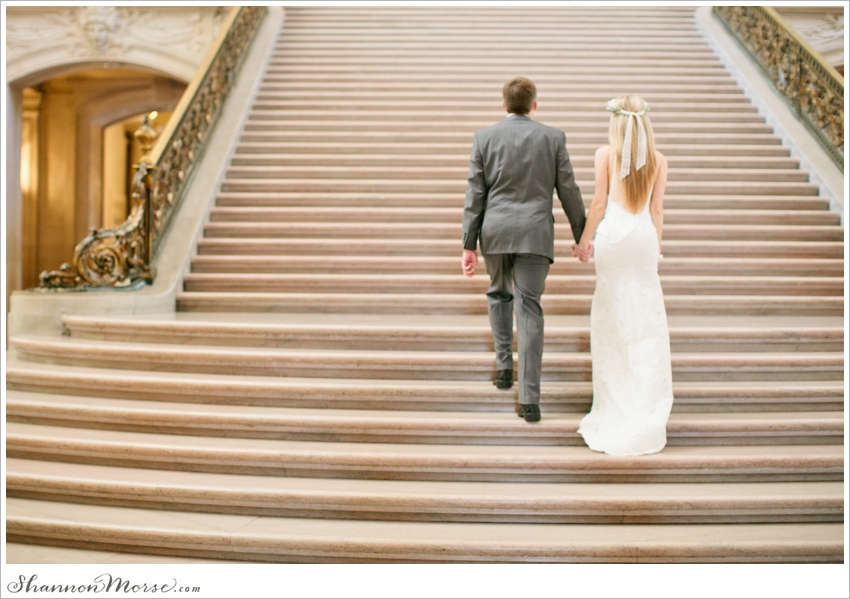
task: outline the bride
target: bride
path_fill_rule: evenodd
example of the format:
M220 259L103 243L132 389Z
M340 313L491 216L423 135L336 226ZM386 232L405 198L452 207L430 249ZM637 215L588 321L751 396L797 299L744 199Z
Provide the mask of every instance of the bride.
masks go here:
M630 94L610 101L606 107L611 113L609 136L610 144L602 147L595 153L595 195L588 211L585 229L576 250L579 259L585 263L594 252L597 280L591 308L590 331L593 377L593 402L591 411L582 419L578 431L592 450L623 456L650 454L662 450L666 443L666 426L673 400L669 333L658 269L663 219L663 199L667 177L667 160L654 146L651 124L646 114L650 108L643 99Z

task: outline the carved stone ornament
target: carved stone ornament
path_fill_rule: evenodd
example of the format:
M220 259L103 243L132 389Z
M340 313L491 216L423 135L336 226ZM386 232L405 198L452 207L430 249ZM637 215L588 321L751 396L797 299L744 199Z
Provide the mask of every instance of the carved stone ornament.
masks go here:
M71 48L72 52L84 54L93 53L104 55L117 51L125 53L128 49L126 32L133 13L126 11L119 12L117 6L82 6L77 13L77 25L79 33Z
M844 32L844 23L842 15L833 14L822 16L820 22L811 26L799 28L800 33L815 46L822 44L830 44L834 42L840 42L843 46Z

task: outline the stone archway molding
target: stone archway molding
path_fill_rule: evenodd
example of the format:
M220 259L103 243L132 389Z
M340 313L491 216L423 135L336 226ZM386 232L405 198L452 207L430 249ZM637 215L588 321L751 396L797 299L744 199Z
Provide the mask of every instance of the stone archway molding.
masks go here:
M220 29L227 12L227 8L210 6L154 7L99 6L7 7L7 83L24 87L71 70L94 67L131 65L170 76L185 82L191 81Z
M82 240L90 229L100 227L102 218L102 198L103 130L106 126L136 115L154 110L163 111L173 110L183 93L183 87L163 78L156 78L152 84L123 90L119 92L110 91L89 100L78 115L76 176L75 239Z

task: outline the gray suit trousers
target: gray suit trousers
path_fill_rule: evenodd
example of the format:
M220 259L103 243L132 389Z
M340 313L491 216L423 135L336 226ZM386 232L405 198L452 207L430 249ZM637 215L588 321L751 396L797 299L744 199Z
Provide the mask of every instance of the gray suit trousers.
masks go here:
M513 369L512 343L513 339L513 312L514 296L517 300L517 331L519 404L539 404L544 334L544 318L540 303L550 265L549 257L533 254L491 254L483 256L491 283L487 292L490 322L494 340L498 370Z

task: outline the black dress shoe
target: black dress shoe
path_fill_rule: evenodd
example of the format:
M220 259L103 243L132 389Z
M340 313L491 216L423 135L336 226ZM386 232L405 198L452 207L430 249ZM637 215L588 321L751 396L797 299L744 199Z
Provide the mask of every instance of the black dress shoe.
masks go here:
M518 412L518 416L524 418L526 422L536 422L541 420L541 413L538 404L520 404Z
M502 389L510 389L513 384L513 369L507 369L505 370L499 370L494 378L493 383L497 388Z

